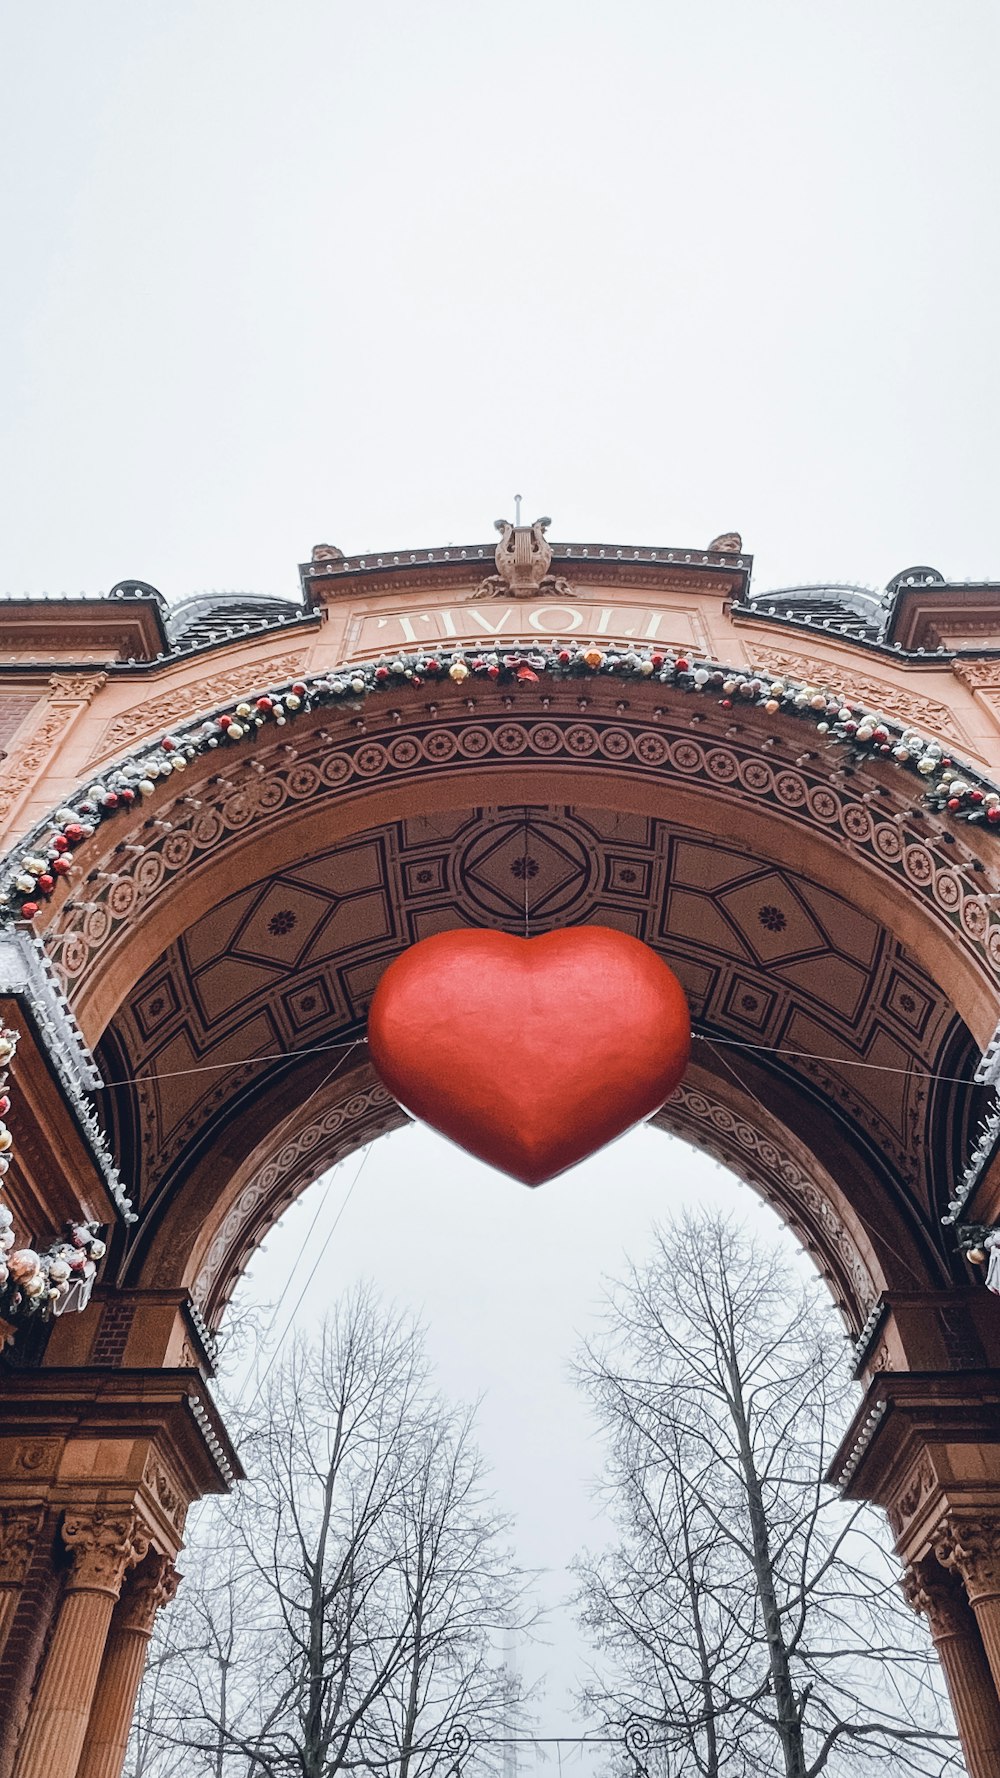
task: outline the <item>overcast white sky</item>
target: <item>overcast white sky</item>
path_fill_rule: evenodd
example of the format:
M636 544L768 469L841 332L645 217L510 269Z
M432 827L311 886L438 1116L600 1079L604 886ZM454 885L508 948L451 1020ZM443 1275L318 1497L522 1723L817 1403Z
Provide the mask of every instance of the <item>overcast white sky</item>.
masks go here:
M0 7L0 182L4 275L0 282L0 586L14 591L101 590L126 575L149 579L173 599L212 586L292 592L298 564L321 539L351 551L491 539L491 521L524 492L528 517L550 512L555 538L690 545L736 526L757 558L757 586L831 577L882 583L904 565L929 561L951 577L1000 576L997 503L998 86L1000 6L983 0L508 0L500 7L455 0L34 0ZM519 1511L524 1559L559 1570L591 1525L583 1480L595 1457L561 1376L565 1358L592 1310L600 1272L641 1247L653 1212L725 1187L705 1163L649 1132L537 1195L499 1180L412 1131L375 1148L302 1314L308 1320L358 1271L424 1307L447 1384L466 1395L487 1391L482 1431L504 1498ZM254 1268L253 1289L273 1300L313 1210L308 1198ZM546 1726L555 1726L573 1649L562 1629ZM352 1167L327 1192L331 1219Z
M1000 575L996 522L998 81L1000 8L990 0L512 0L498 6L459 0L90 0L0 7L0 136L5 274L0 282L2 585L16 591L100 589L127 575L150 579L173 598L208 586L292 590L296 565L320 539L351 550L486 539L518 489L562 538L692 545L734 526L757 556L758 586L831 575L881 582L904 565L929 560L951 576Z

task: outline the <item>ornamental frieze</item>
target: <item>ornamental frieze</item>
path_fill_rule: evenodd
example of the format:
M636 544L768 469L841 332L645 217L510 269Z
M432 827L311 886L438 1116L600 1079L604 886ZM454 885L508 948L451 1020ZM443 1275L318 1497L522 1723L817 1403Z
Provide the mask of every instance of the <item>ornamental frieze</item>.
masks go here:
M192 682L187 681L154 697L145 697L132 708L116 715L104 729L89 759L89 764L113 757L137 740L170 728L178 719L187 717L201 709L208 710L229 696L234 696L244 691L250 672L256 673L262 688L293 677L303 669L306 657L303 650L254 661Z
M854 663L840 663L767 647L752 649L755 665L840 692L849 690L851 696L860 698L884 715L965 741L966 731L950 707L898 682L856 672Z
M720 743L623 714L613 726L585 715L549 711L543 719L510 715L444 723L417 719L415 725L384 736L357 737L332 745L313 734L298 738L295 759L273 753L252 775L219 782L210 803L205 792L198 808L179 798L160 812L158 829L146 828L143 852L120 854L113 877L90 884L87 906L67 900L46 933L46 945L57 951L56 965L67 984L78 983L122 932L168 890L176 878L229 839L251 831L259 841L299 805L311 804L316 813L337 796L395 784L402 790L446 766L453 772L476 771L486 763L571 763L575 769L623 772L633 785L646 775L665 785L687 785L794 819L817 832L849 842L854 852L923 900L956 930L966 948L992 972L1000 966L1000 924L974 885L955 869L954 855L937 841L910 836L890 796L869 804L852 782L833 783L822 766L784 765L762 753L752 737Z

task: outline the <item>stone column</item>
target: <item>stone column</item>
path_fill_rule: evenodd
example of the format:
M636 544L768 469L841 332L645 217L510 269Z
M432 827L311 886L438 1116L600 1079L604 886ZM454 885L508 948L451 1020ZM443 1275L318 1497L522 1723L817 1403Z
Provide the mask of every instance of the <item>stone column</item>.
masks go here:
M126 1571L145 1556L149 1542L133 1509L111 1507L67 1512L62 1527L63 1540L73 1559L50 1645L18 1753L14 1778L75 1778L105 1647L109 1625Z
M904 1577L904 1591L913 1608L927 1617L931 1635L943 1669L970 1778L995 1778L1000 1771L1000 1705L973 1611L958 1579L932 1557L911 1564Z
M42 1521L44 1510L42 1506L8 1506L0 1507L0 1655L3 1650Z
M974 1612L993 1678L995 1692L1000 1693L1000 1516L989 1512L974 1514L953 1514L943 1521L935 1546L935 1552L942 1565L955 1571L964 1583L970 1604Z
M127 1582L115 1611L101 1668L77 1778L120 1778L135 1704L158 1609L173 1598L180 1580L169 1557L151 1551Z

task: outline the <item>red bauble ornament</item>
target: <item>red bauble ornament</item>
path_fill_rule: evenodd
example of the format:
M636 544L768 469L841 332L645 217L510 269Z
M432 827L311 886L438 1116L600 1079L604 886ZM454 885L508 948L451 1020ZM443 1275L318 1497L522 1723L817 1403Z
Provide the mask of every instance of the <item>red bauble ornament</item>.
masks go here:
M370 1057L384 1084L405 1108L484 1162L535 1186L565 1171L655 1112L679 1083L690 1055L690 1016L681 983L651 949L630 936L601 926L562 929L527 941L494 931L465 930L435 935L410 947L387 968L373 996L368 1023Z

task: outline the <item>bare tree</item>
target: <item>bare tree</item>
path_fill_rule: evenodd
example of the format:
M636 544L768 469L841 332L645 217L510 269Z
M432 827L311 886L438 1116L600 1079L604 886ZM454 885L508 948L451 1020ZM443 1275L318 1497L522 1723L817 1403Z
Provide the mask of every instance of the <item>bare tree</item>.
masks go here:
M369 1291L362 1289L334 1312L315 1346L296 1341L250 1414L241 1441L250 1477L234 1500L205 1515L194 1540L181 1597L158 1637L133 1744L145 1748L146 1765L133 1764L132 1778L174 1778L176 1750L183 1749L185 1778L317 1778L358 1770L399 1778L431 1778L447 1756L447 1734L461 1722L479 1737L491 1734L519 1708L499 1649L505 1628L528 1622L524 1580L505 1545L509 1527L490 1498L470 1414L449 1405L434 1391L420 1329L406 1317L384 1311Z
M932 1648L904 1602L882 1519L866 1507L848 1508L821 1479L852 1402L842 1337L813 1285L800 1281L775 1248L759 1245L730 1220L703 1215L657 1231L652 1258L612 1290L604 1334L587 1348L578 1372L608 1439L607 1498L619 1533L610 1550L578 1564L579 1608L597 1657L585 1701L609 1724L634 1713L652 1726L651 1758L663 1776L845 1778L847 1774L939 1774L963 1770Z

